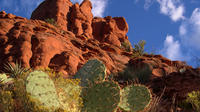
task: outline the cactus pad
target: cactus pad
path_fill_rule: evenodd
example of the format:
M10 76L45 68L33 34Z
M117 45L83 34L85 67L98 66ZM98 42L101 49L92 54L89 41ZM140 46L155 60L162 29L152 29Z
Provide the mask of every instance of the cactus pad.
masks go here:
M85 64L83 66L80 70L76 73L75 78L81 79L81 86L86 87L90 84L88 83L93 83L99 81L103 81L105 78L106 73L106 69L105 65L100 61L95 59L94 60L90 60Z
M57 95L55 86L53 82L45 72L39 71L34 71L32 72L28 75L28 76L26 80L26 90L29 94L30 92L31 97L38 100L39 101L40 101L43 106L51 108L54 107L54 108L58 108L59 106L58 96Z
M115 111L117 107L120 100L120 87L115 82L109 81L105 81L103 82L102 82L90 85L88 88L84 88L81 95L83 99L83 106L82 111L85 112L111 112Z
M151 94L148 88L142 85L132 85L128 86L122 89L121 93L120 91L121 96L121 100L119 104L119 107L124 110L126 111L137 112L143 110L148 106L151 101Z

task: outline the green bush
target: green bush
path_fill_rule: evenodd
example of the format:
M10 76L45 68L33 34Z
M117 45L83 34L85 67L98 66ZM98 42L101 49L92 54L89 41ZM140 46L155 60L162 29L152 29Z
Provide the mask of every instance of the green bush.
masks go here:
M148 63L143 63L140 67L134 66L127 66L122 72L118 73L117 79L121 79L125 81L132 81L130 82L135 81L140 81L138 82L143 84L149 81L152 74L152 72L151 65L147 64Z
M137 43L139 44L134 44L133 53L133 57L138 57L143 55L144 53L145 55L144 48L145 44L146 46L146 41L142 40Z
M82 98L80 97L82 89L80 85L79 87L80 80L78 79L64 79L60 77L56 79L55 84L57 91L57 92L59 99L60 104L63 110L67 111L68 112L80 112L82 107Z
M14 112L14 101L12 97L13 97L13 93L10 91L8 91L0 90L0 103L1 101L0 106L1 107L0 110L2 112Z
M199 112L200 110L200 91L194 91L190 93L189 92L186 100L186 102L191 104L194 110L198 111Z
M57 25L54 19L52 18L48 18L44 20L46 22L55 26L57 26Z
M124 49L126 50L124 51L131 52L132 51L132 47L130 42L128 41L126 42L122 42L121 44L121 48Z

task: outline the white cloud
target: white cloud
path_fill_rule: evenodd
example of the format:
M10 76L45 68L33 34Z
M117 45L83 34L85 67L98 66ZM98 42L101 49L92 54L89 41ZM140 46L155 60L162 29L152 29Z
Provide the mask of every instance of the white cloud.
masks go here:
M92 3L93 7L92 12L94 16L97 16L102 17L105 11L105 10L108 0L90 0ZM84 0L72 0L72 2L76 2L80 3Z
M187 46L191 48L192 49L200 50L200 8L196 8L193 12L190 18L189 19L185 19L182 23L179 29L179 33L181 37L181 39L185 46Z
M183 13L184 15L184 9L185 9L183 4L181 4L179 0L157 0L157 1L160 5L160 12L165 15L169 16L172 20L176 22L177 21L183 19L184 19Z
M160 6L160 13L168 16L172 19L171 20L175 22L185 18L183 14L184 14L185 10L185 9L184 5L179 1L181 0L145 0L144 9L146 9L146 10L153 5L154 2L158 3ZM138 1L139 0L135 0L136 4Z
M171 35L167 35L167 36L164 42L164 47L161 51L161 53L167 57L168 58L172 60L182 60L182 56L181 49L179 41L175 41L173 36Z
M182 24L179 29L179 34L182 36L186 34L187 33L186 26L183 24Z

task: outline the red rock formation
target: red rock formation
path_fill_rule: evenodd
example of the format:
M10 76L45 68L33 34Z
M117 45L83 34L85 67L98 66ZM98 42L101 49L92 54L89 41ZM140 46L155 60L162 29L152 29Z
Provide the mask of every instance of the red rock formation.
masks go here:
M57 24L58 25L62 28L62 29L67 30L68 24L68 20L67 20L69 15L68 15L70 11L70 6L71 8L72 4L70 0L46 0L40 4L37 9L36 9L32 12L31 19L35 19L42 20L53 18Z
M74 4L72 7L70 16L70 20L69 20L71 24L70 26L70 30L75 34L77 35L75 36L79 36L87 38L92 38L92 29L91 25L92 23L93 15L91 11L92 9L92 5L90 1L89 0L85 0L81 3L80 7L78 3Z
M6 63L6 61L15 63L16 58L17 60L22 62L23 66L35 68L42 67L48 67L52 68L57 71L61 71L67 75L74 75L78 68L79 68L88 60L92 58L97 58L103 61L108 68L107 73L116 72L123 69L126 63L128 63L129 59L126 55L120 55L123 50L119 47L112 45L104 43L100 43L100 42L94 39L83 40L76 38L75 34L69 31L64 31L62 28L51 25L43 21L37 20L28 20L24 18L18 18L14 15L10 16L12 14L7 14L4 12L0 12L0 28L3 30L0 30L0 43L1 47L0 56L0 64Z
M177 61L172 61L160 55L144 55L147 57L135 58L130 60L129 62L130 66L134 66L133 67L137 66L137 67L141 65L148 64L149 68L151 69L151 73L153 76L153 78L162 77L166 76L174 72L179 72L180 70L181 69L185 67L186 66L185 62ZM140 69L142 68L137 68Z
M92 5L90 1L88 0L84 0L80 5L77 3L73 5L72 4L69 0L45 0L44 2L39 5L37 9L33 11L31 18L32 19L44 20L49 18L53 18L56 22L58 26L59 26L64 30L68 30L73 32L76 36L76 37L86 40L84 39L89 39L94 38L101 42L106 42L120 47L121 46L121 42L128 40L128 37L126 35L128 31L128 25L126 22L125 18L121 17L115 17L113 18L109 16L104 18L93 18L93 15L91 11L92 9Z
M94 18L92 23L93 31L94 38L100 41L101 42L106 42L110 44L113 44L117 46L121 46L121 42L126 42L124 41L128 39L128 37L126 35L128 31L128 25L125 19L126 18L120 17L115 17L113 18L109 16L108 17L102 18Z

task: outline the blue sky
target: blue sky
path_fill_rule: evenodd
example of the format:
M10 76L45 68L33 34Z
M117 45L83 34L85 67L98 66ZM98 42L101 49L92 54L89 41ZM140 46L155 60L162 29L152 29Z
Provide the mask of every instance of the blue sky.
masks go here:
M132 44L136 43L140 40L144 40L148 43L145 48L147 52L153 52L157 54L161 54L168 58L172 60L179 60L186 61L189 65L196 66L196 61L195 63L194 57L200 57L200 0L91 0L93 5L93 12L94 16L98 16L102 17L109 16L124 16L129 25L129 30L128 35L129 39ZM4 10L8 13L12 13L19 16L30 18L31 12L44 0L0 0L0 10ZM83 0L70 0L73 2L80 2Z

